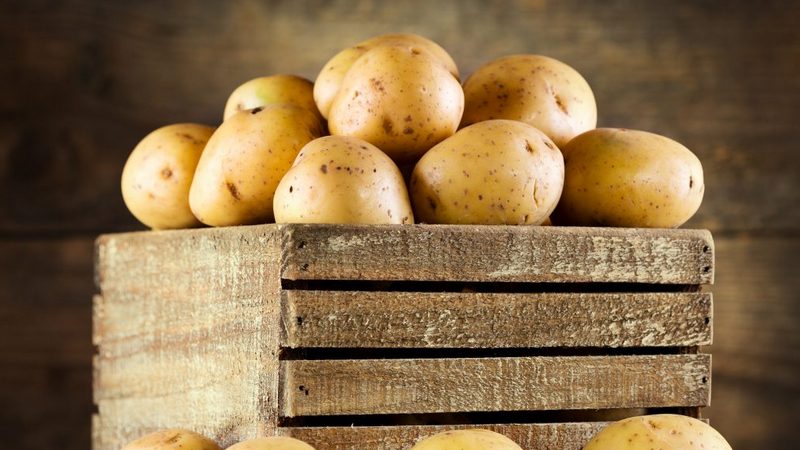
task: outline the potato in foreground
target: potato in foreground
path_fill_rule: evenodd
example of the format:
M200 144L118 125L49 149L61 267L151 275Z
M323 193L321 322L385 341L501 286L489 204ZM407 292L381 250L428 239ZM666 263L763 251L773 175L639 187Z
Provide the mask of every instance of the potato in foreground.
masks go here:
M236 113L224 122L212 135L198 164L189 195L191 210L200 221L210 226L226 226L265 223L273 220L273 197L279 181L288 170L301 147L322 134L318 119L312 112L296 106L283 104L274 104Z
M581 134L562 148L566 166L564 192L552 220L558 225L670 228L678 227L691 218L700 206L704 193L703 169L699 159L688 149L674 140L648 132L622 129L602 128Z
M300 152L294 164L278 185L274 199L274 210L276 223L350 223L373 224L410 224L414 221L407 190L400 171L390 158L379 149L364 141L353 137L327 136L308 143Z
M195 172L196 167L207 142L214 131L213 127L198 124L185 123L166 126L151 132L134 148L124 167L121 180L121 189L124 202L133 215L142 223L154 229L164 229L187 228L202 225L192 213L189 206L189 191Z
M205 437L197 433L188 430L180 429L166 429L149 434L127 444L120 450L218 450L222 449L216 443Z
M464 83L465 105L462 127L484 120L499 119L518 120L534 126L550 137L559 148L575 136L596 127L597 111L594 95L586 80L573 68L555 59L538 55L513 55L491 61L478 68Z
M281 436L274 436L270 437L266 437L251 439L230 446L225 450L316 450L312 446L303 441L291 437Z
M280 74L252 79L244 83L235 89L227 100L224 113L224 120L238 112L275 104L289 104L301 107L313 112L321 121L322 119L313 97L313 84L307 79L293 75Z
M564 164L562 154L549 138L537 129L525 123L507 120L493 120L478 123L463 129L428 151L416 165L410 179L410 192L417 220L421 222L451 224L523 224L538 225L545 221L555 207L561 193L564 177Z
M727 442L717 431L707 424L699 420L685 416L669 414L660 414L634 417L615 422L607 426L591 439L582 450L649 450L653 448L664 450L731 450L731 446Z
M423 439L411 448L411 450L521 450L521 447L509 438L499 433L483 429L465 429L463 430L454 430L442 432Z

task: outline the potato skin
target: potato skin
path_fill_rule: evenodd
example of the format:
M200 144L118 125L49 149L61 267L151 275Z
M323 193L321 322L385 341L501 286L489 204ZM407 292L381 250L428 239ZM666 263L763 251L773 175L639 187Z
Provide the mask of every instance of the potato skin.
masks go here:
M597 111L594 95L586 80L570 66L553 58L537 55L511 55L491 61L478 68L464 83L465 105L462 127L484 120L497 119L518 120L534 126L550 137L559 148L581 133L596 127Z
M319 110L324 118L328 118L330 107L338 93L345 75L355 61L368 51L380 45L396 45L421 48L425 49L439 61L457 80L459 76L458 68L449 54L440 46L427 38L414 34L401 34L386 34L373 37L341 51L329 60L324 66L315 80L313 95Z
M561 200L553 216L553 223L562 225L673 228L681 225L691 218L701 204L704 192L703 170L699 159L686 147L666 137L644 131L604 128L589 131L570 141L562 150L566 161L565 184Z
M366 52L353 64L343 80L341 87L331 106L328 117L328 123L331 134L357 137L371 143L385 152L397 163L413 161L434 145L453 134L457 129L464 107L463 91L457 79L450 73L424 49L411 47L382 45Z
M519 122L507 120L493 120L478 123L463 129L428 151L415 166L410 183L410 190L415 213L419 222L455 224L523 224L538 225L545 221L555 207L562 190L564 175L564 166L562 154L549 138L532 126Z
M121 179L121 189L124 202L133 215L142 223L154 229L171 229L195 227L201 225L191 212L189 205L189 191L194 175L196 167L207 142L214 131L213 127L198 124L185 123L165 126L150 133L135 147L125 164Z
M587 443L583 450L650 450L657 442L657 448L664 450L731 450L731 447L721 435L709 425L699 420L685 416L669 414L660 414L634 417L615 422L604 428Z
M376 147L358 138L339 136L326 136L308 143L300 152L293 166L283 178L277 188L274 200L275 220L279 223L348 223L371 224L412 224L414 219L406 187L399 169L386 154Z
M144 436L125 445L121 450L222 450L217 444L209 439L197 433L183 429L165 429Z
M521 447L509 438L499 433L483 429L464 429L462 430L454 430L438 433L422 440L412 447L411 450L521 450Z
M283 436L271 436L251 439L235 444L225 450L315 450L314 447L305 442L291 437Z
M203 223L213 226L228 226L271 222L273 218L272 202L275 190L280 180L289 169L302 146L321 135L320 123L311 111L296 106L283 104L274 104L264 107L240 112L230 117L212 135L198 164L189 195L189 203L194 214Z
M274 104L289 104L305 108L313 112L322 122L322 117L319 112L313 97L313 85L311 81L295 75L281 74L271 76L255 78L244 83L236 88L229 97L226 103L224 114L224 120L241 111Z

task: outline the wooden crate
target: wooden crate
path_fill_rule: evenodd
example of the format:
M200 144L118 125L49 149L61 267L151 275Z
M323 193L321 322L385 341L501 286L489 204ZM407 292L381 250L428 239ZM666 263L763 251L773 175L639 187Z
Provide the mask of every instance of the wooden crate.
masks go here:
M224 445L261 434L286 434L306 440L319 449L406 449L420 437L445 428L477 426L502 431L526 449L578 450L607 420L645 412L672 411L696 416L710 400L711 356L697 351L712 340L712 297L702 286L713 282L714 244L708 231L502 226L435 226L263 225L259 226L105 235L97 240L96 278L100 293L95 299L94 336L96 345L94 449L115 450L123 443L146 432L165 427L186 427L209 435Z

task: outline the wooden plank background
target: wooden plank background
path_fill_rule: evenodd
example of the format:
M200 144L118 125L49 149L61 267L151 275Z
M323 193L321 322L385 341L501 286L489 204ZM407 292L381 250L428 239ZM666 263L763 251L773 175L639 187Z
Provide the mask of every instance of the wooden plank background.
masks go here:
M491 57L520 52L542 53L564 60L582 72L596 91L600 125L646 129L674 137L696 152L704 164L707 186L704 204L688 226L711 228L716 242L714 389L707 415L738 450L798 447L794 418L800 414L800 284L798 280L800 163L796 133L800 110L800 3L795 1L679 1L675 2L609 1L495 1L461 0L386 2L364 0L135 2L87 0L48 1L0 2L0 264L0 431L6 447L20 449L88 449L91 405L91 357L92 241L100 233L141 228L123 208L117 184L126 155L143 135L160 125L181 121L219 123L227 94L240 82L264 74L291 72L313 78L326 59L342 48L374 34L392 31L415 31L437 40L452 53L465 76Z

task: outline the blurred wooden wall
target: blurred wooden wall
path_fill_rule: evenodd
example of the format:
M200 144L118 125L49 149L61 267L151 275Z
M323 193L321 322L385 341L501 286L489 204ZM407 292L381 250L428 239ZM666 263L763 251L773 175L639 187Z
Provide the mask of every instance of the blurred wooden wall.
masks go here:
M0 3L0 425L1 447L19 449L88 449L91 400L91 315L93 239L100 233L142 229L124 209L117 182L126 156L140 138L157 126L180 121L219 123L227 94L240 82L259 75L290 71L313 79L323 63L339 49L375 34L397 31L416 32L436 40L451 52L465 76L486 60L512 53L542 53L561 59L581 71L593 87L599 104L600 125L645 129L671 136L696 151L705 166L707 199L689 226L711 228L717 241L713 406L705 413L738 450L799 447L795 421L800 414L800 286L798 279L800 168L800 3L785 1L490 1L463 0L421 1L89 1L5 1Z

